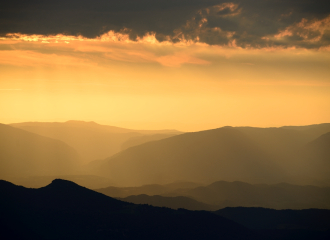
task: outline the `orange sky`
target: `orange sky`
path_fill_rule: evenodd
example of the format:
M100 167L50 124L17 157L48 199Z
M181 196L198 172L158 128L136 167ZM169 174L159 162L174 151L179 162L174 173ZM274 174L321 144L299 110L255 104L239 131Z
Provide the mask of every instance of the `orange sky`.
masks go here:
M149 129L172 128L185 131L194 131L230 125L235 126L258 126L263 127L289 125L302 125L326 122L330 122L330 49L322 48L315 50L295 48L279 48L243 49L236 46L234 40L226 46L219 46L183 40L177 43L167 42L159 43L151 32L136 41L130 41L127 35L111 31L93 39L61 35L52 36L8 34L0 39L0 123L8 123L30 121L59 121L76 120L95 121L99 123L139 129ZM275 36L279 38L286 36L287 32Z

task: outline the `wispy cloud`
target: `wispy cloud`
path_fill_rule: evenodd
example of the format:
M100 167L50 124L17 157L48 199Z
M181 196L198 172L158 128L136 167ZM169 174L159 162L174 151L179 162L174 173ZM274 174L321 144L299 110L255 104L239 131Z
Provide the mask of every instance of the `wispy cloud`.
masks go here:
M158 63L164 66L171 67L178 67L185 63L190 64L209 64L209 61L201 59L197 56L195 51L187 51L187 47L193 50L197 46L204 46L203 44L195 43L191 41L183 40L176 43L163 41L161 42L157 40L154 33L149 33L135 41L129 39L128 34L120 33L111 31L98 37L94 38L88 38L80 36L52 35L48 36L40 35L31 35L15 33L16 34L8 34L4 37L0 38L0 45L6 45L15 50L4 50L0 51L1 57L0 64L15 65L23 65L32 66L37 64L40 66L47 65L84 66L82 65L90 66L102 60L111 60L127 62L140 62Z
M61 1L44 1L37 6L34 1L19 0L6 3L1 10L4 14L0 20L0 35L17 32L24 33L26 41L35 41L37 36L43 36L56 35L53 39L44 39L40 41L46 44L61 40L68 45L73 38L69 37L65 40L63 34L74 36L80 35L92 39L102 36L104 41L139 42L147 42L152 43L186 41L205 43L212 45L225 46L234 43L241 48L262 48L275 46L319 49L330 45L328 33L330 10L327 1L304 0L303 2L294 0L281 1L277 0L234 0L230 1L214 0L193 0L189 1L183 0L170 1L160 0L126 0L124 5L121 1L113 1L95 0L91 6L88 1L68 0L69 4L64 7ZM61 16L61 21L58 21L58 16ZM79 4L79 10L75 7Z
M0 50L1 57L0 64L4 65L25 66L75 67L92 68L97 68L109 64L111 61L144 64L158 64L165 67L177 68L186 65L209 65L215 62L220 58L228 59L239 56L244 57L239 62L245 65L254 65L256 63L245 57L251 58L271 53L288 54L292 57L297 55L302 56L319 52L328 52L330 48L325 48L314 50L309 50L292 46L290 48L277 45L261 48L247 47L243 48L238 46L235 39L229 42L226 46L212 45L182 38L178 42L164 41L158 41L156 37L156 33L147 33L136 41L129 39L129 33L110 31L96 38L88 38L81 36L75 36L59 34L46 36L44 35L31 35L15 33L8 34L0 39L0 45L3 50ZM327 20L320 21L297 23L297 27L309 30L319 29L320 32L326 32ZM274 37L278 39L291 34L292 30L288 29Z
M304 46L308 48L318 48L322 47L329 46L328 37L329 39L330 25L330 15L322 19L313 19L309 20L304 18L299 22L291 25L280 31L276 34L269 36L263 38L271 42L272 41L279 44L284 43L288 46Z

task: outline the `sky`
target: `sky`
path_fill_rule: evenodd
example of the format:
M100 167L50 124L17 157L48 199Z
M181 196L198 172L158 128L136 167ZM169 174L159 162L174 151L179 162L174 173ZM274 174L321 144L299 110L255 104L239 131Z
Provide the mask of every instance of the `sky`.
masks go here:
M304 125L330 122L330 1L310 0L240 0L236 1L204 0L126 0L119 1L103 0L88 1L84 0L47 0L14 0L0 2L0 123L34 121L61 121L74 120L93 121L104 124L137 129L176 129L184 131L195 131L226 126L276 127L286 125Z

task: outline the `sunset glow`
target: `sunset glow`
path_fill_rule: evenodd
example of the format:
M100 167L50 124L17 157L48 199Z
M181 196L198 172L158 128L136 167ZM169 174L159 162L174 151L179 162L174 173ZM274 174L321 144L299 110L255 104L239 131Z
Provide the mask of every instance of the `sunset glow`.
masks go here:
M134 39L130 38L131 29L125 28L119 31L110 30L95 37L88 37L61 33L55 34L29 34L10 32L0 36L0 122L7 123L29 121L64 121L72 119L83 120L94 120L100 123L133 128L173 128L185 131L193 131L230 125L237 126L245 125L265 127L287 125L300 125L326 122L330 121L330 59L329 44L318 47L303 47L303 44L315 44L320 42L330 29L330 16L310 19L303 18L298 22L278 30L276 34L266 34L262 38L265 43L272 41L287 42L289 37L298 36L302 39L300 43L257 46L240 45L234 38L235 31L225 31L218 27L209 28L208 19L218 12L228 11L222 18L233 18L242 15L243 8L233 3L224 3L201 9L181 29L176 29L173 36L165 36L162 41L158 40L156 32L150 31ZM224 44L210 44L201 39L209 31L225 36L228 41ZM194 36L183 32L188 28L194 30ZM200 20L196 23L196 16L200 16Z

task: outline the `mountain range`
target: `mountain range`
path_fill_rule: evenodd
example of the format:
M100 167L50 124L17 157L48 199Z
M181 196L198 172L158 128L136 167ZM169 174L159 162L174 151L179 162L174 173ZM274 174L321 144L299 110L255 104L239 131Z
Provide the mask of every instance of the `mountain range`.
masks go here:
M94 189L94 190L114 198L124 198L133 195L139 195L143 194L150 195L163 195L177 190L178 189L192 189L201 186L203 186L203 184L196 183L192 182L176 182L162 185L158 184L154 184L146 185L135 187L119 187L109 186L104 188Z
M134 130L102 125L92 122L70 121L63 123L41 123L35 122L7 125L1 124L1 162L0 176L11 176L14 182L24 184L24 180L15 178L23 177L27 180L25 186L32 186L25 177L41 176L48 178L61 177L71 180L75 180L64 176L78 175L86 179L101 178L110 185L85 183L83 184L92 188L111 186L137 186L155 184L166 184L179 181L184 182L194 182L209 184L220 180L225 181L239 181L255 184L263 183L270 184L285 182L293 184L307 185L330 186L330 124L322 124L306 126L290 126L278 128L226 127L198 132L184 133L173 130L146 131ZM109 158L101 158L110 154ZM43 181L44 185L50 181Z
M260 239L258 235L252 231L233 221L212 213L203 211L174 210L167 208L158 208L146 205L136 205L120 201L90 190L68 181L57 179L47 186L39 189L30 189L14 185L5 181L0 181L0 231L1 239L120 239L245 239Z
M136 130L128 129L105 125L98 124L94 122L74 121L61 122L29 122L10 124L11 126L43 136L59 140L73 147L80 155L82 160L86 163L94 160L107 158L121 151L122 148L135 145L141 142L156 140L172 136L180 133L179 131L173 130ZM125 142L129 140L129 144ZM124 142L127 144L123 146ZM143 136L142 140L139 139Z
M37 189L31 189L18 186L6 181L0 180L0 237L5 240L20 239L20 240L31 239L43 240L48 239L56 240L61 239L143 239L226 239L230 240L265 239L277 240L281 239L304 239L325 240L330 238L330 211L313 209L307 210L286 210L282 211L258 208L226 208L214 212L200 211L190 211L182 209L175 210L167 208L133 204L114 199L88 189L66 180L56 179L50 185Z
M219 180L230 181L241 181L251 183L275 183L286 182L297 184L330 185L329 151L330 143L327 136L330 131L330 124L321 124L304 129L292 127L272 128L226 127L198 132L186 133L155 141L149 142L126 149L113 156L98 162L93 173L98 175L112 178L123 186L136 186L148 184L164 184L176 181L185 181L211 183Z
M165 185L147 185L139 187L122 188L116 187L111 187L96 189L100 193L126 201L134 203L141 203L172 208L183 208L193 210L214 210L227 207L260 207L276 209L307 209L311 208L326 209L330 209L330 187L302 186L284 183L267 185L268 184L250 184L242 182L232 182L218 181L206 186L201 185L196 187L191 186L179 185L175 188L170 188Z
M0 124L0 178L11 177L21 177L35 175L45 175L72 174L78 170L80 162L80 157L76 150L63 142L58 140L42 136L19 129L6 125Z

